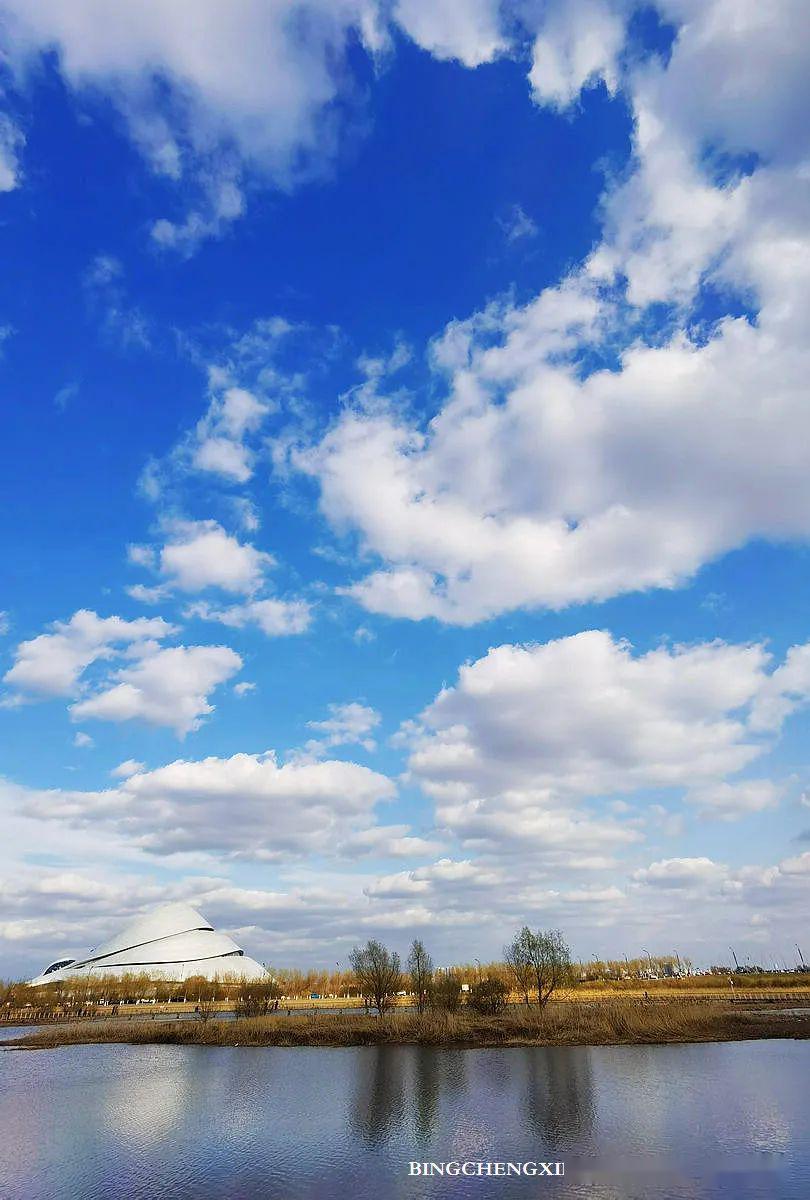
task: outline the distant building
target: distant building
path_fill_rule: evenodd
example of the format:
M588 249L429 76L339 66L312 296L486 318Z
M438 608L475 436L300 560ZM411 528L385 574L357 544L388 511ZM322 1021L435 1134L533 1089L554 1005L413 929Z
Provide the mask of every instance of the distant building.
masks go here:
M264 979L267 974L262 965L247 955L229 936L216 932L200 913L184 903L168 903L131 922L120 933L82 957L72 958L64 955L48 965L42 973L30 981L31 986L41 986L75 976L98 978L125 974L145 974L180 982L192 976L215 977L234 976L250 979Z

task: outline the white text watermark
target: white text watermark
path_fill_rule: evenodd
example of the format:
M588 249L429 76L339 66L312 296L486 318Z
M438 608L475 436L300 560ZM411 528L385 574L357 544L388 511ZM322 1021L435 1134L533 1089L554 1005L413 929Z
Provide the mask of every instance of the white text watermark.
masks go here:
M493 1160L451 1160L438 1162L428 1161L409 1161L407 1173L411 1176L468 1177L475 1176L498 1177L521 1176L538 1177L561 1177L566 1172L562 1161L548 1162L528 1161L520 1162Z

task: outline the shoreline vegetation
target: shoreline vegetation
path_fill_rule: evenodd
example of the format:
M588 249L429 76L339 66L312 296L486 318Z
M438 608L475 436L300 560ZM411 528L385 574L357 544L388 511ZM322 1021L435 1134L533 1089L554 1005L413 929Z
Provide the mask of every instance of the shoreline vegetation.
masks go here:
M750 1003L707 1000L693 1001L679 997L650 1001L622 998L587 1001L555 1000L541 1009L510 1005L491 1017L462 1010L456 1013L423 1013L392 1010L382 1016L342 1013L314 1012L294 1017L275 1015L199 1021L187 1018L136 1020L123 1017L50 1026L3 1043L3 1049L47 1049L71 1045L108 1043L261 1047L323 1046L330 1047L397 1045L479 1048L511 1046L579 1046L695 1043L772 1038L810 1039L810 1000L804 998L805 1009L792 1001L773 1002L766 1011Z
M259 979L189 977L181 982L138 976L63 977L37 988L22 984L7 985L0 1004L7 1026L17 1015L25 1023L41 1023L47 1027L4 1043L7 1048L47 1048L71 1044L112 1042L245 1046L333 1046L394 1045L457 1046L647 1044L810 1036L810 992L807 973L783 974L779 994L763 971L739 972L737 978L708 976L729 986L727 992L714 991L688 979L696 995L685 990L683 973L692 967L678 958L657 961L648 955L647 967L612 964L612 987L600 989L587 968L574 962L560 930L532 930L525 925L504 948L504 961L483 966L437 967L420 939L412 943L404 970L398 955L373 938L349 954L350 971L322 977L332 994L310 992L309 1002L326 1001L321 1011L300 1004L303 977L269 970ZM634 996L621 985L632 983L643 992ZM138 1003L153 1005L148 1020ZM759 975L761 990L750 986Z

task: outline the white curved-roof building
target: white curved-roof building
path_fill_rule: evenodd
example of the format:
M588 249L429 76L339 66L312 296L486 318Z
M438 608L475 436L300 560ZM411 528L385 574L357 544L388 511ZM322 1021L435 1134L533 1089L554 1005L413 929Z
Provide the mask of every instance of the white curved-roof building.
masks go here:
M247 955L229 936L219 933L194 909L183 903L169 903L133 920L122 931L82 958L61 957L48 965L42 973L29 982L35 987L75 976L91 976L95 978L126 973L145 974L180 982L192 976L215 977L234 976L250 979L263 979L268 974L259 963Z

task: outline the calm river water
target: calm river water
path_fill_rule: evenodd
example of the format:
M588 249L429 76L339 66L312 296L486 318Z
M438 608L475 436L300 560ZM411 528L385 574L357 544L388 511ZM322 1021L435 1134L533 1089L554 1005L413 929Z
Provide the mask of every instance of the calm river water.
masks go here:
M807 1200L810 1192L810 1042L771 1041L695 1046L476 1050L401 1048L322 1049L84 1046L41 1052L0 1052L0 1198L12 1200L287 1200L346 1197L350 1200L431 1197L586 1197L590 1200L629 1200L633 1197ZM565 1178L429 1178L408 1176L409 1161L564 1161Z

